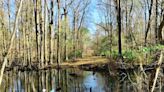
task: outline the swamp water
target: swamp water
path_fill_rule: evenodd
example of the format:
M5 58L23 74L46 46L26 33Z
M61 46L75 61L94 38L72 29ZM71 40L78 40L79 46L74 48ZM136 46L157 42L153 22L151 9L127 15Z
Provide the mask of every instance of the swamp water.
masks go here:
M108 74L110 73L101 73L89 71L85 71L77 69L73 69L59 70L51 69L53 70L43 70L38 72L34 71L23 71L25 72L17 71L9 71L5 72L2 85L0 88L0 92L141 92L144 90L145 92L149 92L150 91L148 87L142 84L147 85L147 82L143 83L142 79L138 79L133 83L132 84L133 77L134 79L133 74L130 79L125 76L120 79L120 76L118 79L118 76L112 77ZM162 90L163 86L160 87L155 89L158 90ZM160 91L163 92L164 92L164 91ZM140 86L141 84L141 88Z

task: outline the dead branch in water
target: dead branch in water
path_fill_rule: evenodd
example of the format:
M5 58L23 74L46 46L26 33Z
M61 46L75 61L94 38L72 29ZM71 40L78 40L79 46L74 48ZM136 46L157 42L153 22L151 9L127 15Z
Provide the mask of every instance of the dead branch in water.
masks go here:
M156 72L154 81L153 86L151 90L151 92L153 92L154 91L157 80L160 70L161 67L160 67L162 63L163 59L163 51L161 51L160 59L159 59L158 63L158 67L156 68Z

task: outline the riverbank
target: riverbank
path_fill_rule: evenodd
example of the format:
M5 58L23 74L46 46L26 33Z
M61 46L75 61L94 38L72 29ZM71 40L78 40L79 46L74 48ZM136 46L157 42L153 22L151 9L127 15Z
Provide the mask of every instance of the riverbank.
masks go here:
M5 71L15 70L24 71L37 71L41 70L56 69L61 69L74 68L78 68L83 70L92 71L100 71L115 72L119 70L123 71L127 70L129 71L133 70L142 69L145 71L149 71L154 70L159 66L158 63L159 62L154 62L151 64L142 64L136 63L136 64L121 62L117 60L113 60L108 58L103 57L93 56L94 57L80 58L75 60L64 62L58 65L56 64L49 65L39 68L38 69L37 64L35 64L28 66L17 65L10 67L6 67ZM164 64L161 64L160 67L163 68L164 68Z

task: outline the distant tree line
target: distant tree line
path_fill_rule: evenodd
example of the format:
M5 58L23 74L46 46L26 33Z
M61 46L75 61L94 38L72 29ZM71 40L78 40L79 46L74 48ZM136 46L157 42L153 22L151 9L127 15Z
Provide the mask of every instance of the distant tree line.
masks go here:
M38 63L38 68L46 65L55 63L60 64L60 63L69 59L75 59L82 56L84 42L86 41L82 39L86 39L89 35L88 34L89 32L85 23L87 16L87 11L89 10L90 0L34 0L0 0L0 39L0 58L3 62L7 52L7 66L12 65L12 62L15 61L19 64L23 66L29 66L35 63ZM11 46L10 50L7 49Z

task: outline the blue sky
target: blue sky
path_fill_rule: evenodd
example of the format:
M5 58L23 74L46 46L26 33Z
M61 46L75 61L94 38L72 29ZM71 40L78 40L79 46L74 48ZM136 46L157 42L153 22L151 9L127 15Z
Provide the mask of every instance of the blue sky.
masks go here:
M96 27L95 23L100 23L101 21L101 19L98 13L97 6L98 1L97 3L98 0L91 0L91 3L89 7L89 12L87 12L88 15L86 16L88 16L86 20L87 20L87 24L86 24L88 28L89 29L91 34L94 34L96 30ZM11 14L11 19L14 19L15 17L15 0L10 0L10 4L11 8L10 10ZM57 19L56 18L54 15L55 18L53 19ZM7 5L6 8L7 10ZM56 14L56 9L55 12Z
M97 0L91 0L90 11L90 13L89 18L88 18L90 23L88 28L89 28L91 34L94 34L96 30L96 26L95 23L98 23L102 20L100 20L97 8Z

